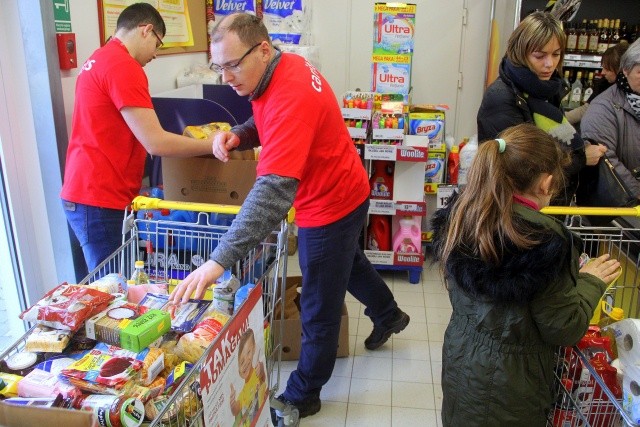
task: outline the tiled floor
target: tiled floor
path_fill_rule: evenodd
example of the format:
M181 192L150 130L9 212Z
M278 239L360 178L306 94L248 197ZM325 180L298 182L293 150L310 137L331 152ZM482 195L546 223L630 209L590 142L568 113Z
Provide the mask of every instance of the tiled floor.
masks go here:
M412 317L410 324L402 333L394 335L385 345L375 351L365 350L363 342L372 330L372 322L363 313L364 307L348 293L346 300L349 316L350 357L338 359L331 379L321 391L322 409L318 414L301 420L300 427L355 426L397 427L414 426L435 427L440 425L440 412L442 396L440 381L442 344L445 329L451 313L451 307L437 267L426 260L420 283L410 285L407 272L380 272L393 292L399 306ZM283 390L290 372L295 369L297 362L282 362L280 381ZM300 275L297 256L289 257L288 270L289 275Z

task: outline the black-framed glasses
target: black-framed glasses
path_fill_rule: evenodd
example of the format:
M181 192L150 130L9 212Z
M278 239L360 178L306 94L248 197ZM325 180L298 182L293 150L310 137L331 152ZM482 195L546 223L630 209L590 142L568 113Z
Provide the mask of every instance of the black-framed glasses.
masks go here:
M163 47L164 44L162 40L159 36L154 29L152 23L152 28L151 30L157 40L156 45L156 50L157 50ZM144 27L150 24L139 24L138 27Z
M253 46L238 60L235 63L226 65L219 65L212 63L210 64L209 68L217 73L222 74L225 70L232 73L236 73L240 71L240 66L242 61L256 48L262 44L262 41Z
M153 34L154 34L157 39L158 43L156 45L156 49L158 49L162 48L164 44L162 40L158 35L153 28L151 30Z

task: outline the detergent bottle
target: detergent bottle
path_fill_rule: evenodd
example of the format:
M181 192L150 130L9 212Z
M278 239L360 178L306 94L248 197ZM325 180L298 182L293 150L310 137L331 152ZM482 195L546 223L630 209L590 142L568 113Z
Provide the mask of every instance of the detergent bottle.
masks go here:
M447 163L447 184L458 184L458 176L460 163L459 150L458 146L453 145L451 149L448 156Z
M611 324L619 321L625 319L625 314L623 309L619 307L614 307L609 304L606 300L601 300L601 307L602 313L598 325L603 328Z
M377 251L391 251L391 236L390 217L385 215L371 215L369 225L367 229L367 249Z
M462 148L459 153L460 161L458 176L458 185L466 185L467 183L469 170L472 162L478 150L478 146L477 135L474 135Z
M371 197L375 199L392 200L393 198L393 171L394 163L390 161L378 160L372 161L372 174L370 179Z
M393 244L393 251L403 253L421 253L421 235L420 224L416 220L420 221L419 217L405 216L400 218L398 222L399 227L394 235L392 240Z

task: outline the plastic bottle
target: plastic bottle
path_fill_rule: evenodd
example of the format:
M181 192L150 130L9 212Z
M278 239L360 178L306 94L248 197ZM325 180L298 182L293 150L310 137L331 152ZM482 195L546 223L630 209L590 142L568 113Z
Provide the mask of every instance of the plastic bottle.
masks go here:
M390 217L385 215L371 215L369 225L367 229L367 249L377 251L391 251L391 236Z
M392 200L393 198L393 161L376 160L372 162L373 170L370 180L371 198L377 199Z
M602 301L601 305L602 311L602 315L598 323L601 328L603 328L611 324L619 321L625 319L625 314L623 309L618 307L613 307L609 305L606 301Z
M131 279L135 285L147 284L150 282L149 277L144 270L144 261L139 260L135 262L135 269L131 277Z
M458 146L453 146L450 151L448 156L447 163L447 184L458 184L458 176L460 163L459 150Z
M459 155L460 161L458 176L458 185L466 185L467 183L469 170L472 162L477 153L478 149L478 144L477 135L473 135L460 151Z
M421 253L421 232L419 224L416 221L414 217L410 216L405 216L399 220L399 227L398 229L393 237L393 252L410 253Z
M139 399L129 396L97 395L83 395L74 400L72 405L75 409L92 410L97 419L97 425L101 427L139 427L142 423L144 419L144 405Z

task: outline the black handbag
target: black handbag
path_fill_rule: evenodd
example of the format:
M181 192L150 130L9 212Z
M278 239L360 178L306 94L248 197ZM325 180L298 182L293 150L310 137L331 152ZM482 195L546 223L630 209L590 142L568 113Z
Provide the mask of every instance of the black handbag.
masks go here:
M605 154L600 160L597 165L584 167L580 172L579 183L576 193L576 202L577 206L593 207L628 207L637 206L639 202L634 196L622 179L620 177ZM590 223L597 226L607 224L612 221L616 217L606 216L589 216L587 218Z

